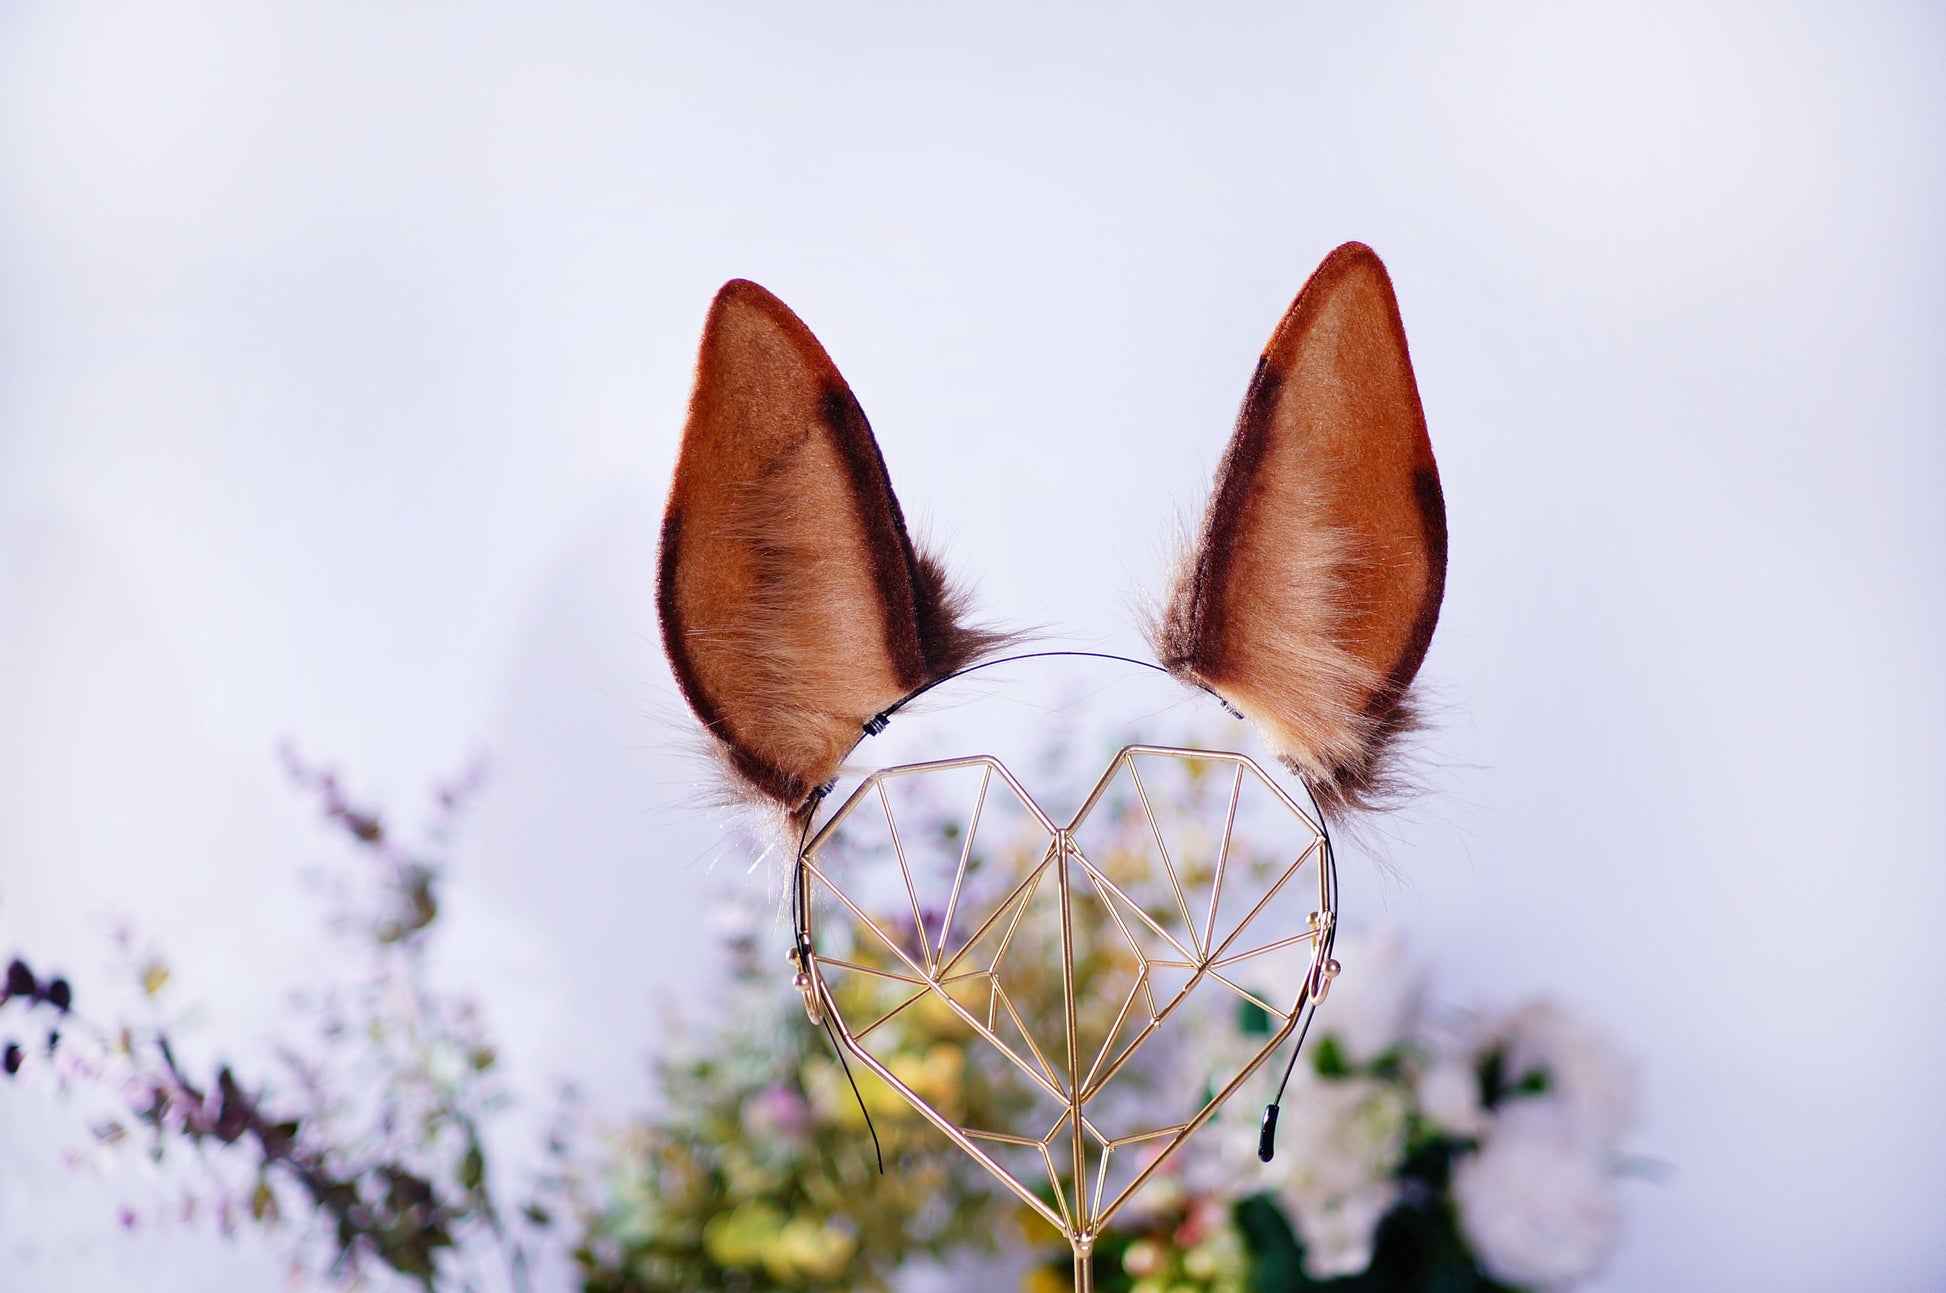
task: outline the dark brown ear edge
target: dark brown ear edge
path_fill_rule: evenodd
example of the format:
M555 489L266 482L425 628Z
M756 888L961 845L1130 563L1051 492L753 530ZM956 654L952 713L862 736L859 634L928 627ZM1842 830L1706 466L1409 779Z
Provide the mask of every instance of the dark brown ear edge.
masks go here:
M803 778L769 763L735 742L718 708L698 678L687 648L687 636L675 595L675 570L680 557L683 518L679 509L672 507L665 516L660 540L657 605L663 646L681 693L729 769L757 794L793 808L811 792Z
M826 424L833 432L850 475L853 497L867 521L876 584L884 605L894 610L887 618L887 648L908 691L961 667L1001 638L957 623L962 599L955 593L938 563L920 552L912 541L879 446L861 407L843 380L825 392L822 406Z
M1187 588L1165 612L1157 636L1163 666L1175 673L1192 675L1200 684L1214 686L1212 679L1222 676L1225 607L1222 595L1226 585L1220 573L1228 569L1231 551L1238 541L1237 515L1263 460L1267 418L1283 379L1270 365L1266 356L1259 358L1218 471L1193 550L1193 564Z
M1334 768L1330 782L1305 778L1322 812L1342 823L1354 813L1379 811L1394 806L1413 789L1400 774L1396 746L1426 725L1419 705L1414 702L1412 686L1430 646L1442 607L1448 558L1448 538L1443 494L1436 466L1415 473L1413 485L1420 507L1427 560L1427 584L1413 631L1385 683L1368 698L1365 715L1371 725L1360 760Z
M1413 488L1419 506L1427 563L1427 581L1412 631L1387 678L1386 686L1375 693L1369 712L1376 714L1387 704L1397 704L1404 698L1430 647L1443 603L1448 560L1448 533L1444 498L1436 463L1414 473Z

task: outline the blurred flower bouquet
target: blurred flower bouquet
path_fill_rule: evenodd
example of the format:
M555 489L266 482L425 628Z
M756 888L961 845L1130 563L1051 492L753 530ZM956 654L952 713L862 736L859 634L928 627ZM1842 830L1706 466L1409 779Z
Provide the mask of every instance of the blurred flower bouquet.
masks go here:
M1597 1269L1617 1240L1616 1148L1631 1119L1632 1078L1604 1042L1556 1006L1536 1002L1503 1017L1482 1018L1428 1009L1425 977L1395 936L1342 934L1336 947L1344 965L1284 1097L1280 1147L1272 1164L1257 1160L1258 1119L1281 1073L1266 1065L1144 1190L1096 1249L1096 1285L1106 1293L1280 1293L1318 1288L1420 1293L1564 1288ZM1042 1220L1004 1194L868 1072L843 1073L826 1036L808 1025L780 969L762 964L749 921L726 921L734 980L720 1026L662 1067L667 1114L634 1134L612 1174L609 1200L581 1254L591 1291L880 1288L909 1256L940 1257L1011 1234L1049 1253L1027 1276L1028 1293L1056 1293L1071 1286L1067 1246ZM892 1071L962 1125L998 1126L1028 1095L1001 1064L970 1058L947 1008L888 979L851 976L839 981L840 1007L850 1019L886 1018L898 1041ZM1145 1052L1126 1072L1126 1098L1180 1101L1260 1048L1272 1019L1245 999L1220 994L1202 1003L1185 1044ZM1104 1033L1123 994L1111 931L1084 925L1077 908L1076 975L1084 1034ZM1193 772L1166 792L1182 821L1223 821L1208 811L1229 782ZM1100 848L1135 850L1152 825L1131 799L1114 800ZM1027 967L1021 1011L1058 1009L1057 963ZM1039 858L1030 842L989 868L984 882L1006 888ZM936 811L909 829L955 843L956 818ZM885 1175L873 1174L864 1110L888 1140ZM1159 916L1171 900L1158 875L1148 896ZM840 954L869 960L871 948L846 942Z
M508 1200L510 1169L488 1157L507 1100L482 1018L465 999L434 990L426 969L451 817L471 783L443 792L427 845L407 848L371 813L348 804L334 779L292 762L293 775L370 865L338 880L332 904L367 967L356 980L306 993L313 1042L281 1045L282 1070L253 1081L224 1066L200 1081L173 1036L180 1023L161 1008L169 973L163 958L126 939L131 972L156 1011L140 1023L90 1024L75 1013L72 987L15 961L0 996L5 1073L60 1088L100 1113L82 1162L188 1163L179 1192L146 1213L124 1207L127 1226L155 1214L282 1234L294 1273L341 1285L401 1282L431 1289L530 1289L575 1276L586 1293L888 1290L916 1258L955 1263L976 1252L1029 1254L1028 1293L1068 1289L1070 1257L1042 1220L1001 1190L868 1071L849 1069L789 989L778 919L728 907L719 925L726 969L720 998L662 1046L657 1111L609 1138L595 1166L575 1161L564 1122L532 1165L520 1200ZM1617 1240L1616 1148L1631 1119L1631 1078L1607 1046L1562 1010L1541 1002L1492 1018L1429 1009L1425 978L1395 937L1339 935L1337 979L1284 1096L1276 1160L1257 1161L1257 1121L1282 1067L1266 1065L1138 1196L1095 1249L1101 1293L1280 1293L1317 1288L1398 1293L1563 1289L1597 1269ZM960 1043L949 1009L929 1000L896 1005L886 1022L891 1071L956 1120L1004 1125L1028 1093ZM1175 1100L1260 1047L1272 1021L1246 999L1218 995L1192 1016L1187 1044L1153 1048L1127 1067L1126 1098ZM1115 1011L1113 942L1097 929L1081 940L1076 975L1084 1010ZM1023 1015L1058 1008L1058 963L1048 959L1014 978ZM1165 792L1193 819L1223 787L1194 775ZM847 1015L885 1009L858 975L838 986ZM1150 827L1122 802L1107 835L1135 841ZM1032 861L999 848L990 879L997 884ZM956 822L939 812L913 826L951 843Z

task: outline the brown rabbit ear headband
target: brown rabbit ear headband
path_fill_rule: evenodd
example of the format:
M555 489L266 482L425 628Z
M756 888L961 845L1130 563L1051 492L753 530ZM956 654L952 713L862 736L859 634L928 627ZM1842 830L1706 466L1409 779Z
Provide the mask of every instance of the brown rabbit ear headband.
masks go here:
M805 821L851 749L909 697L990 656L1007 638L964 623L964 603L933 558L914 547L865 414L827 353L800 319L764 288L738 279L719 291L705 325L693 393L663 527L658 592L664 646L684 695L736 778L759 797ZM1254 721L1329 818L1367 806L1384 782L1386 752L1413 718L1407 692L1430 643L1443 593L1447 542L1443 498L1390 278L1370 248L1347 242L1323 260L1274 331L1252 378L1196 542L1150 632L1160 666Z

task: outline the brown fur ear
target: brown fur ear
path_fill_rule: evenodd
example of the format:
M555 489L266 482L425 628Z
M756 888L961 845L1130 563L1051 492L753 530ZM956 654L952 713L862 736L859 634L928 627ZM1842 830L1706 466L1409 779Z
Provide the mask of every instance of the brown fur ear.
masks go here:
M914 549L870 427L851 391L815 337L783 303L755 283L729 282L713 301L702 339L695 385L663 527L658 592L664 646L685 697L743 782L792 811L836 772L869 718L913 689L964 666L999 639L957 622L962 603L935 562Z
M1275 331L1259 363L1221 466L1200 536L1154 629L1159 657L1178 676L1207 686L1260 725L1275 748L1333 816L1370 802L1384 783L1383 756L1394 737L1413 722L1406 694L1430 643L1443 593L1447 546L1443 497L1390 279L1375 253L1350 242L1331 253L1311 277Z

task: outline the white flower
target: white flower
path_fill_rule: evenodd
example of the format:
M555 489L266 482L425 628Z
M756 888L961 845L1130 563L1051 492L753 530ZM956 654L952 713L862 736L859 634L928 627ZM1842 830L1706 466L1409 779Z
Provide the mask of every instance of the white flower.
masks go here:
M1618 1231L1618 1212L1602 1149L1590 1144L1550 1101L1519 1101L1504 1107L1480 1151L1461 1160L1454 1169L1452 1190L1467 1239L1490 1275L1506 1282L1543 1288L1561 1288L1593 1272L1612 1250Z
M1601 1036L1550 1002L1531 1003L1517 1012L1501 1030L1504 1038L1504 1079L1515 1086L1528 1074L1537 1071L1546 1075L1546 1096L1558 1103L1577 1133L1602 1150L1613 1150L1632 1121L1635 1099L1633 1076L1628 1066Z
M1312 1279L1323 1280L1359 1274L1369 1267L1373 1257L1377 1226L1398 1200L1397 1185L1383 1181L1294 1212L1297 1226L1305 1245L1303 1268Z
M1319 1008L1316 1027L1322 1033L1335 1038L1345 1059L1354 1066L1369 1063L1400 1044L1415 1018L1424 986L1423 969L1409 957L1403 939L1393 930L1385 929L1369 933L1341 933L1335 941L1334 955L1343 968Z
M1419 1074L1416 1080L1416 1097L1422 1115L1443 1131L1459 1137L1476 1137L1482 1132L1485 1114L1481 1102L1480 1079L1472 1063L1466 1058L1440 1058Z
M1327 1080L1299 1071L1281 1108L1278 1153L1270 1169L1280 1177L1277 1190L1304 1244L1306 1272L1319 1279L1362 1271L1370 1263L1377 1224L1398 1199L1398 1186L1393 1176L1403 1153L1408 1106L1399 1086L1369 1078Z
M424 1062L424 1070L428 1079L441 1087L451 1088L459 1083L468 1070L467 1058L455 1044L441 1038L428 1048Z

